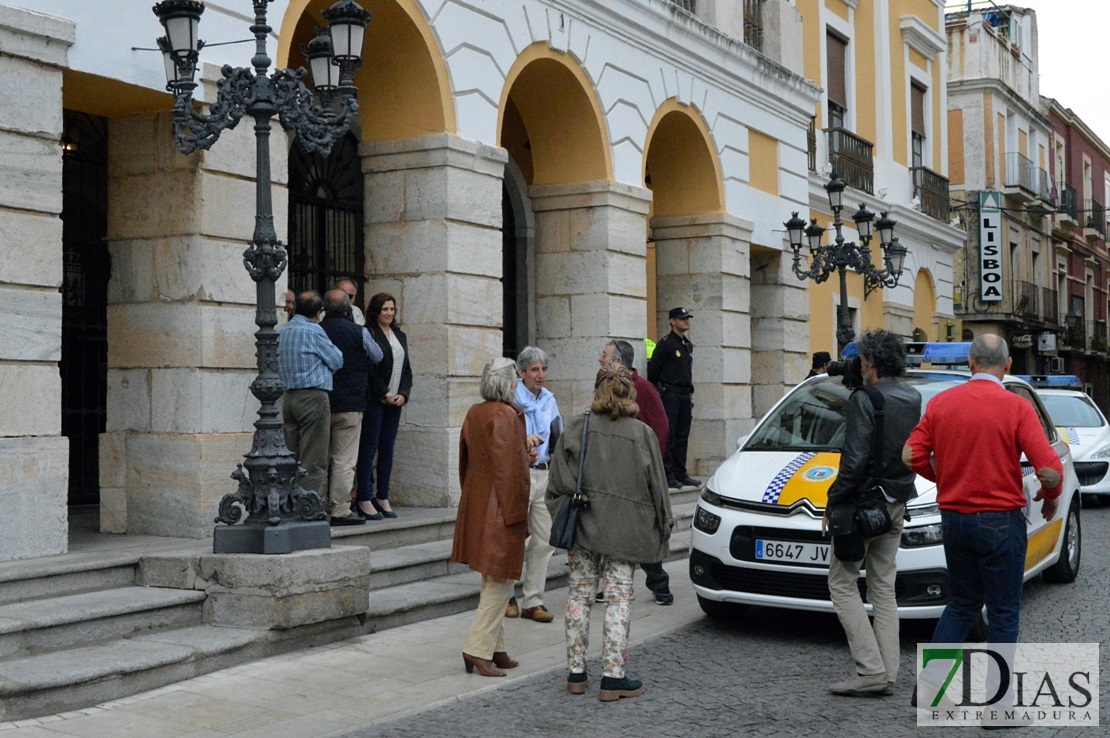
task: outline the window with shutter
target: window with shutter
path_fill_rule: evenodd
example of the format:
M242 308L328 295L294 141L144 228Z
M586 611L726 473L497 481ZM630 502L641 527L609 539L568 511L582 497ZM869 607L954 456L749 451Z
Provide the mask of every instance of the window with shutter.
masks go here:
M827 31L827 94L829 105L829 127L834 128L844 127L847 108L846 64L847 48L847 39L831 31Z
M923 167L924 147L926 136L926 132L924 116L924 105L926 89L915 82L911 85L911 121L912 167Z

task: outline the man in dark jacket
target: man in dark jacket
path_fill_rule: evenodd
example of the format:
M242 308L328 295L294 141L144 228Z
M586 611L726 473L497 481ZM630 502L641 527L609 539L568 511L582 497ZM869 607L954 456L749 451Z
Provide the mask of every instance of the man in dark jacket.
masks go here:
M845 435L838 474L829 491L823 531L827 529L830 508L867 502L866 496L877 496L876 503L886 508L892 522L891 531L862 541L864 554L859 561L843 561L831 555L828 582L831 599L846 634L854 662L856 676L828 687L833 694L850 696L891 694L899 665L899 625L895 595L896 555L899 547L906 503L915 496L915 474L902 463L901 450L921 415L921 396L914 388L897 380L906 370L905 344L899 336L884 330L866 331L858 343L860 369L864 382L880 392L883 399L882 429L875 447L876 415L872 400L863 388L853 391L846 406ZM867 599L872 605L873 624L869 622L857 585L861 567L866 569Z
M639 375L633 365L635 351L629 342L615 338L606 344L599 359L601 365L623 365L631 370L639 411L636 418L650 427L659 441L661 454L665 451L668 440L669 422L659 394L653 385ZM640 565L646 575L646 583L658 605L671 605L674 601L674 597L669 588L669 575L663 567L661 562L641 562ZM598 592L598 598L602 597L602 593Z
M666 411L669 425L669 437L663 458L668 484L671 488L678 489L684 486L700 486L700 481L689 476L687 469L687 455L688 439L691 429L694 385L692 376L693 344L685 334L689 331L692 314L683 307L674 307L669 312L670 332L659 340L648 363L648 380L658 388Z
M366 330L352 320L348 293L342 289L336 288L326 293L324 301L325 316L319 325L343 355L343 366L332 376L333 386L329 392L330 416L330 436L329 451L331 474L328 486L328 510L332 525L350 525L365 523L363 516L351 514L350 494L353 489L362 418L366 406L368 374L371 365L382 360L382 351Z

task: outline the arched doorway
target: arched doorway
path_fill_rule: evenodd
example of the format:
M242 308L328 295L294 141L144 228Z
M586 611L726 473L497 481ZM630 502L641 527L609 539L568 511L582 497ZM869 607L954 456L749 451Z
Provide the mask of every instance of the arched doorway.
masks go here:
M913 325L914 340L935 341L940 339L937 333L936 308L935 292L932 276L928 269L922 268L917 272L913 290L913 302L914 306ZM924 338L917 338L918 335L924 335Z
M363 216L363 177L359 164L356 138L350 133L335 145L328 157L306 152L297 140L293 143L289 161L289 287L296 292L311 289L323 292L333 287L338 279L346 276L353 277L361 290L364 279ZM355 300L364 305L360 294Z
M69 439L69 482L68 501L70 505L90 505L99 503L99 435L106 430L107 404L107 300L111 264L106 240L108 219L108 118L66 110L63 119L62 228L63 234L62 349L59 367L62 387L62 434Z

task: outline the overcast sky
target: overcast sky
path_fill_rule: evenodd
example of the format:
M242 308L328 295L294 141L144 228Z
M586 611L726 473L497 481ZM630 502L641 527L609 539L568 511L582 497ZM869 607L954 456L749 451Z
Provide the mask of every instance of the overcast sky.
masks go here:
M1054 98L1065 108L1070 108L1105 142L1110 143L1110 97L1103 76L1104 71L1103 54L1110 39L1107 33L1110 22L1110 0L1016 0L1010 4L1036 10L1039 39L1040 94ZM953 9L951 1L946 8Z

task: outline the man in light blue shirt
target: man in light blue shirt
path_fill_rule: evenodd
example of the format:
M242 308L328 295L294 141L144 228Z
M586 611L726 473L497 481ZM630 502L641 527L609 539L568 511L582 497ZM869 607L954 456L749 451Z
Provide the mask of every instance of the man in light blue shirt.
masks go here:
M286 444L307 472L301 483L304 489L314 491L325 500L330 436L330 407L328 393L333 387L332 374L343 366L343 356L321 327L310 320L321 312L323 302L318 292L308 291L296 296L294 316L282 329L278 337L278 372L284 387L282 411Z
M554 616L542 605L549 561L554 551L549 542L552 520L545 502L550 454L562 429L562 420L553 394L543 386L546 380L547 356L540 348L525 346L517 360L517 369L520 379L517 384L515 400L524 410L529 447L535 449L537 456L530 471L530 497L528 517L529 536L525 546L524 574L522 586L522 608L513 597L506 609L506 617L520 616L538 622L551 622Z

